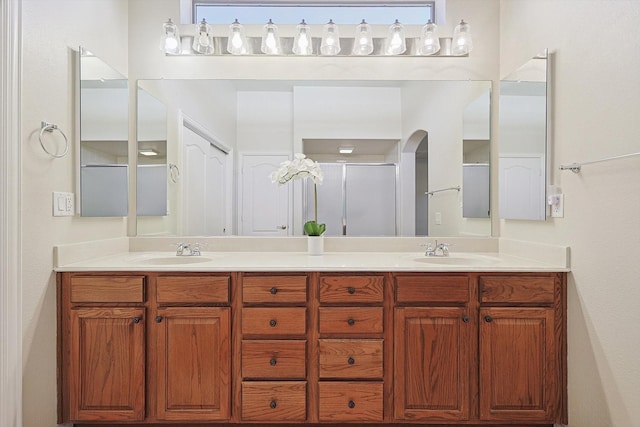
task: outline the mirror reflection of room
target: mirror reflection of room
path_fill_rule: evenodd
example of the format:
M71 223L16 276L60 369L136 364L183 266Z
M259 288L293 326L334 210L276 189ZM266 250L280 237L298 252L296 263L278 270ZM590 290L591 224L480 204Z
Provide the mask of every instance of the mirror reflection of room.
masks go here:
M302 224L310 217L309 191L300 183L284 186L273 185L268 176L297 151L320 163L326 178L318 190L319 221L327 223L327 236L371 236L429 235L438 236L486 236L491 234L491 221L488 208L483 216L464 214L464 195L472 195L482 190L452 191L426 195L429 191L450 187L462 188L466 163L484 164L488 173L489 149L490 81L342 81L140 80L139 84L147 94L165 104L167 111L167 164L173 164L181 171L178 182L167 181L167 215L158 217L138 216L138 235L240 235L263 236L302 235ZM204 141L201 149L193 150L193 138ZM192 161L195 152L210 160ZM488 203L488 186L480 198ZM196 136L186 123L197 124Z

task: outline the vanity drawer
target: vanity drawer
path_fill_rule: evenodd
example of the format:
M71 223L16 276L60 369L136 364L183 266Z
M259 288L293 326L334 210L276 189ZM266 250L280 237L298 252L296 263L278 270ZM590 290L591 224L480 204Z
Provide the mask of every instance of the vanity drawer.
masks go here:
M383 420L383 384L379 382L325 382L321 381L319 384L319 421L324 422L363 421L369 421L374 422Z
M324 304L341 304L364 303L382 303L383 299L383 294L384 276L340 276L321 276L319 286L320 302Z
M319 307L319 330L320 334L369 334L373 333L380 334L383 332L383 307Z
M383 375L383 340L335 340L321 339L319 342L319 371L320 378L382 379Z
M245 276L243 279L243 302L246 304L305 304L307 299L307 276Z
M243 340L241 352L242 368L242 378L261 379L304 379L306 376L306 341L298 340Z
M554 277L518 276L481 276L479 280L480 286L479 295L481 303L527 303L550 304L554 303L554 296L555 282Z
M470 299L470 291L469 278L465 276L428 276L417 275L413 276L396 276L396 301L399 303L467 303Z
M166 303L229 303L230 298L229 293L230 276L158 276L156 283L156 299L159 304Z
M134 276L106 275L104 276L72 276L70 279L70 299L72 303L89 303L94 302L105 303L109 302L118 303L140 303L144 302L144 291L145 275Z
M306 308L285 308L280 307L276 308L242 308L242 332L244 336L291 337L300 337L305 335L306 331Z
M282 381L274 382L245 382L242 383L242 405L241 416L243 421L306 421L306 382L286 382Z

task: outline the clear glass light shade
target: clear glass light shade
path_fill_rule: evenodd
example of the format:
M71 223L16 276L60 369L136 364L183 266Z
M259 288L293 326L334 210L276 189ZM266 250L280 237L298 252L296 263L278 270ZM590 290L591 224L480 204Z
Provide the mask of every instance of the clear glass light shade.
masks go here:
M363 19L361 23L357 25L352 53L354 55L368 55L372 53L374 48L373 43L372 30L370 25Z
M322 39L320 49L320 53L323 55L337 55L341 51L339 33L337 25L331 20L324 26Z
M229 34L227 44L227 51L231 54L238 55L248 54L248 43L245 35L244 28L236 19L229 27Z
M461 20L460 24L457 25L454 30L452 45L452 54L457 56L464 55L468 54L473 48L472 42L472 38L469 24Z
M277 55L282 53L280 39L278 35L278 29L276 25L270 19L268 23L264 26L264 31L261 43L261 51L265 54Z
M208 24L204 18L200 23L196 24L196 30L192 46L194 52L201 54L214 54L214 49L212 31L212 27Z
M437 25L433 23L429 20L426 25L422 28L419 47L419 54L424 55L432 55L437 53L440 49L440 45L437 27Z
M178 28L172 21L170 17L167 22L163 23L163 27L164 33L161 40L160 49L167 54L181 54L181 42Z
M305 23L304 18L301 23L296 26L296 31L294 39L293 46L292 50L294 54L299 55L309 55L313 54L313 50L311 32L310 26Z
M406 50L406 42L404 32L404 26L396 19L394 23L389 27L388 36L386 41L387 45L386 53L389 55L398 55L404 53Z

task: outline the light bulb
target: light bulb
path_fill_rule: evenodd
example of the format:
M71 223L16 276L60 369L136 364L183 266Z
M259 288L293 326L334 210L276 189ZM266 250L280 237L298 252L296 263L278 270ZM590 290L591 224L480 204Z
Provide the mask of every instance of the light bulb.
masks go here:
M462 55L466 55L471 51L473 47L471 33L469 24L461 20L460 24L457 25L454 30L452 45L452 54L458 56Z
M281 54L280 40L278 36L278 30L276 25L270 19L268 23L264 26L264 34L262 38L261 51L266 54L276 55Z
M356 27L356 32L352 54L355 55L370 55L373 51L373 44L372 33L370 25L363 19L361 23Z
M337 25L330 19L328 23L324 27L323 31L323 35L321 43L320 52L323 55L336 55L341 51L338 29Z
M419 54L424 55L432 55L437 53L440 49L440 44L438 35L437 30L437 25L428 20L427 24L422 28L420 40L419 50Z
M212 29L210 25L205 22L207 21L203 18L199 24L196 24L196 33L194 37L192 48L196 53L205 54L213 54L214 52L213 39L211 35Z
M404 53L406 49L406 46L404 32L404 28L402 24L396 19L394 23L389 28L389 34L387 40L387 54L392 55L398 55Z
M164 33L161 40L160 49L167 54L181 54L181 49L180 38L177 26L172 22L170 17L167 22L163 23L163 27Z
M237 55L248 54L247 43L246 38L244 34L244 29L237 19L229 26L230 32L227 44L227 51L232 54Z
M294 39L293 48L292 50L294 54L301 55L311 55L313 52L312 40L310 31L310 27L306 23L304 18L301 23L296 27L296 34Z

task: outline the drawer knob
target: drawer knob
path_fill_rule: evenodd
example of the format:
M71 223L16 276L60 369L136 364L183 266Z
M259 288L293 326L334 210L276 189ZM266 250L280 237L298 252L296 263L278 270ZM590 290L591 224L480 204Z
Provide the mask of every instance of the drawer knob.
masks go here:
M273 358L271 358L269 362L271 366L275 366L277 364L277 360L274 356Z
M351 399L348 403L348 407L352 409L356 407L354 406L356 406L354 401L352 400Z
M273 287L270 289L270 293L273 295L276 295L278 291L279 290L275 287Z
M487 316L484 317L484 319L487 323L491 323L493 320L493 318L492 317L487 315Z
M158 315L155 319L156 323L161 323L163 319L163 316Z
M271 319L269 322L269 324L271 327L275 327L277 325L277 321L275 319Z
M353 287L348 287L347 291L348 291L349 294L354 294L355 292L355 288Z
M137 316L138 317L134 317L133 322L136 324L141 323L139 322L143 319L141 317Z
M276 409L277 405L277 404L275 400L271 400L269 405L271 409Z
M349 318L347 321L348 325L353 326L355 324L355 320L353 318Z
M463 320L464 323L468 323L469 321L469 317L467 316L463 316L462 320Z
M354 365L355 363L355 359L353 357L349 357L347 361L349 365Z

